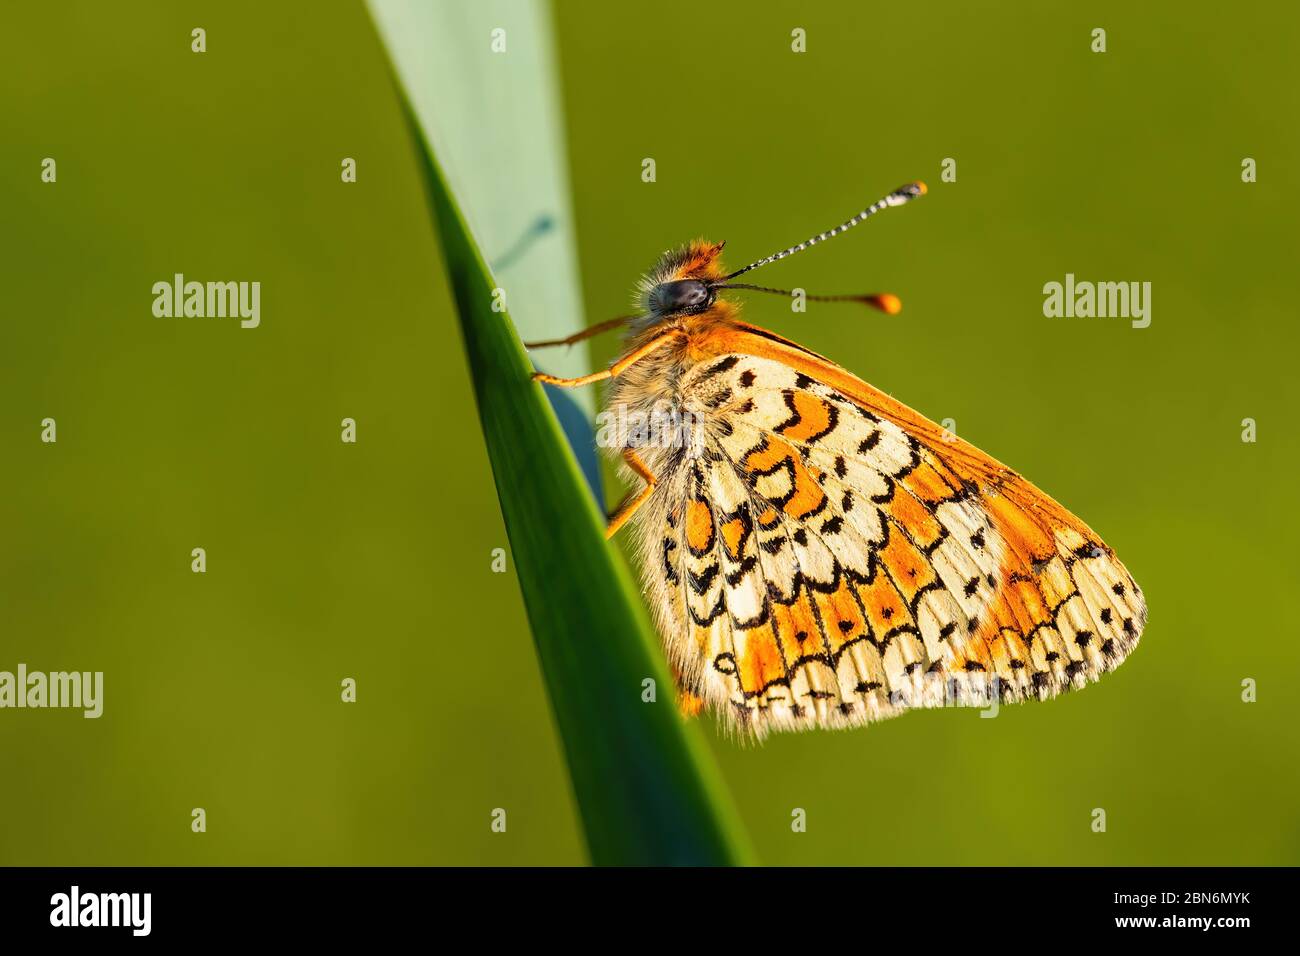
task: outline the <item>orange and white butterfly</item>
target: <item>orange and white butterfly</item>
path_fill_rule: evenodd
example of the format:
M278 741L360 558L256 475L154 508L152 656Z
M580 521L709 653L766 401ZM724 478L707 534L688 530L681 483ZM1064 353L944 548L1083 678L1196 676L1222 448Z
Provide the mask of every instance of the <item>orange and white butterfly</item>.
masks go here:
M718 260L723 245L699 241L665 254L639 285L639 312L572 335L566 344L624 323L630 328L625 352L609 369L573 380L537 373L536 380L571 387L611 378L612 446L623 456L627 478L645 483L609 521L609 535L630 521L637 535L645 587L688 713L708 705L745 734L863 724L915 707L1044 699L1096 679L1122 662L1137 643L1147 615L1143 595L1121 562L1088 526L1012 470L820 355L737 318L737 307L722 295L736 289L782 292L733 282L736 277L837 235L879 211L925 194L923 183L898 189L834 229L728 274ZM856 299L893 313L900 307L892 295L807 298Z

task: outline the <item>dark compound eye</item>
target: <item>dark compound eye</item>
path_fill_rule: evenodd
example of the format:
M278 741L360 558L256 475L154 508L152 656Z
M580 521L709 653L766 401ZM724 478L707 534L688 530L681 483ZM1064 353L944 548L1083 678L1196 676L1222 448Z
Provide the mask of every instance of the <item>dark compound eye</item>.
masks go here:
M704 281L693 279L685 279L660 284L651 292L650 303L652 310L662 314L675 313L687 313L703 311L713 304L715 294Z

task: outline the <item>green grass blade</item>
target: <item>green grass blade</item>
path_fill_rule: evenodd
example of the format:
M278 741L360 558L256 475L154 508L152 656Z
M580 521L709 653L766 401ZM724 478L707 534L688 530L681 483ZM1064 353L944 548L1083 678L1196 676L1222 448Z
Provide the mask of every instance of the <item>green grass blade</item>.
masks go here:
M627 567L603 537L604 518L598 511L542 388L531 381L532 368L508 314L491 310L496 282L432 147L429 134L402 89L403 104L427 180L430 203L457 305L480 417L515 564L592 859L604 865L731 864L751 862L747 841L697 729L684 723L676 712L674 687ZM643 681L655 680L657 701L643 702Z
M506 314L491 311L493 281L431 152L423 147L431 201L459 311L482 424L518 574L594 861L601 864L727 864L747 861L736 817L722 794L697 732L683 725L675 711L674 692L628 572L603 539L603 525L540 386L529 381L532 369ZM657 703L642 702L642 681L649 676L657 682Z

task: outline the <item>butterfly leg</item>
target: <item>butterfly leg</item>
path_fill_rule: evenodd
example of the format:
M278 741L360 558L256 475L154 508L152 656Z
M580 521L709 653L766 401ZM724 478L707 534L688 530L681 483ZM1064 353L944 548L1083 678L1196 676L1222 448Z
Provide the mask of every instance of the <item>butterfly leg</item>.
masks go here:
M534 349L564 345L571 345L623 325L637 317L636 315L624 315L594 325L563 338L522 343L526 349Z
M625 449L623 455L625 463L646 483L640 492L623 503L609 520L606 531L606 539L611 538L626 522L651 496L656 486L657 479L633 449Z
M618 376L632 365L672 340L680 339L683 333L678 330L670 330L655 337L619 360L609 368L577 378L562 378L536 371L532 376L532 380L562 387L578 387Z

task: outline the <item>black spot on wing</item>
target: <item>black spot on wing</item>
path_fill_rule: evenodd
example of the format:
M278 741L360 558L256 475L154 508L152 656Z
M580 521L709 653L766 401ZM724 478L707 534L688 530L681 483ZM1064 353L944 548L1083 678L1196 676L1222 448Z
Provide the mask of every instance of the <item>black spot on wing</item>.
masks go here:
M700 573L688 572L688 583L695 593L702 595L708 592L719 571L719 567L716 562L703 569Z
M701 382L730 370L739 363L740 357L736 355L729 355L707 367L701 372L697 381Z
M671 538L665 537L663 540L663 558L665 578L671 585L677 585L681 582L678 573L674 565L672 553L677 547L677 543Z

